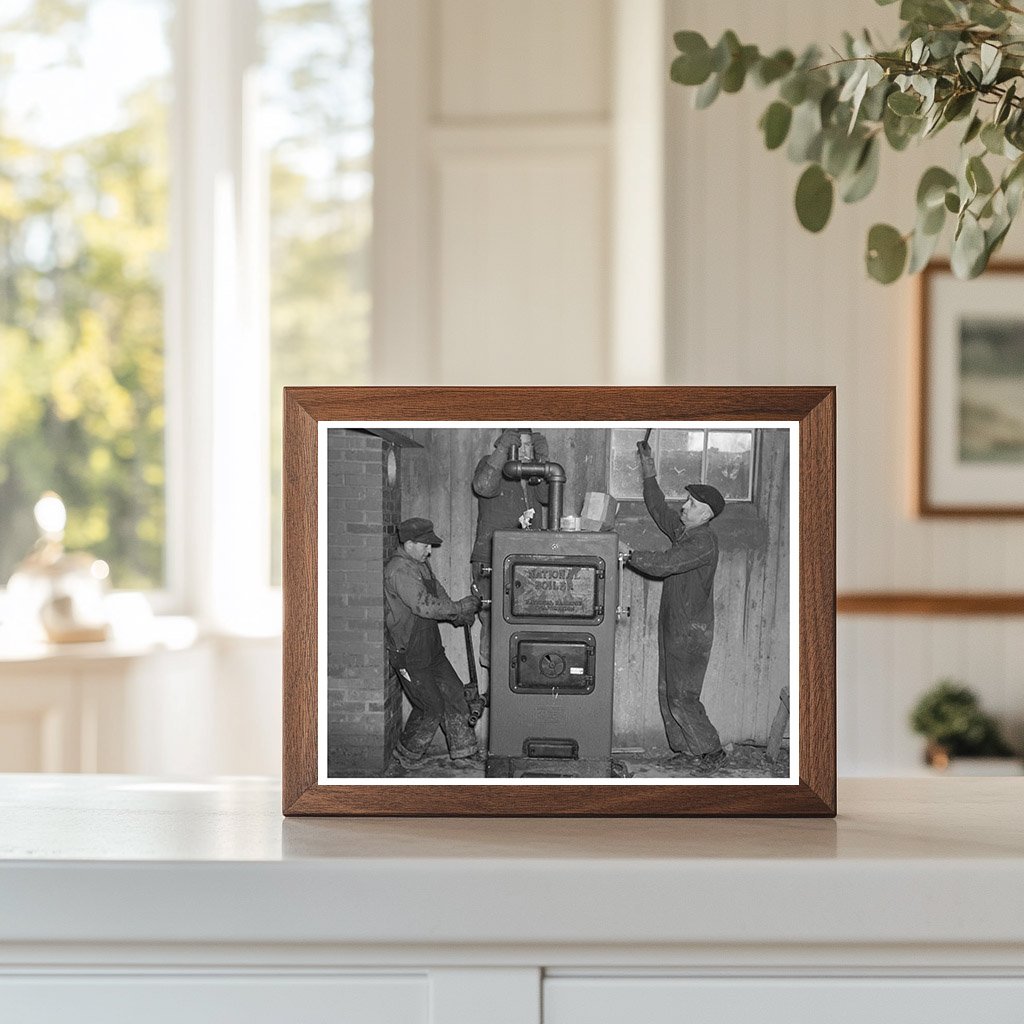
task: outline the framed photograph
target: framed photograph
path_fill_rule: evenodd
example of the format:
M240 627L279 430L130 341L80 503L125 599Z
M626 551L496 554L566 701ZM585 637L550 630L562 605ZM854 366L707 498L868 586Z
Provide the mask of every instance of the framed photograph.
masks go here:
M284 407L284 813L290 815L634 816L835 815L835 393L830 388L375 388L286 388Z
M947 263L933 263L921 274L919 302L919 384L917 510L921 516L1024 516L1024 305L1020 302L1024 282L1024 263L992 264L979 279L958 281Z

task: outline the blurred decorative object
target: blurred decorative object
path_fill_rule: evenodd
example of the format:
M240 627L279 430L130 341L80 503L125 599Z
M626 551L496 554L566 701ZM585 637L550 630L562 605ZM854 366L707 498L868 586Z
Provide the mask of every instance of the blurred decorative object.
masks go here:
M35 506L33 511L40 536L33 549L17 567L8 584L9 629L22 628L30 632L42 632L51 643L82 643L106 640L110 631L105 602L109 587L107 563L83 552L65 553L63 539L67 516L63 500L53 492L45 492Z
M1019 210L1024 187L1024 13L1012 0L901 0L899 43L892 47L877 46L866 29L858 39L846 32L840 48L825 52L813 45L798 58L786 48L766 56L727 30L713 48L697 31L676 32L674 39L680 54L670 67L673 81L697 88L696 107L707 108L721 92L737 93L749 79L778 93L758 122L768 149L780 148L788 139L787 156L794 163L807 165L796 187L795 204L798 221L810 232L821 231L829 221L836 192L849 204L868 196L878 179L883 141L898 152L958 121L963 125L958 168L931 167L923 173L916 196L916 225L905 233L887 224L874 224L867 236L866 267L870 276L885 285L924 268L934 253L949 214L953 214L952 270L961 279L977 277L1000 246ZM886 7L896 0L875 0Z
M920 516L1024 516L1024 311L1019 300L1024 279L1024 263L993 265L983 281L962 282L953 275L947 263L935 263L926 268L920 283L919 351L920 355L917 509Z
M925 762L940 771L948 769L955 758L1012 758L1014 753L1003 738L998 725L993 718L982 710L977 697L971 689L951 680L943 680L923 695L911 714L910 723L915 732L926 737Z

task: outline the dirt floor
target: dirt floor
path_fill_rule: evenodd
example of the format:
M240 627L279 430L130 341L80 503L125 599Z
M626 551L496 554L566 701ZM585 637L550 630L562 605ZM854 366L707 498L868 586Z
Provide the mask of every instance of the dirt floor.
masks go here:
M776 763L769 762L765 756L765 748L751 743L726 745L727 760L710 775L701 771L697 759L679 755L650 756L632 752L617 752L613 754L617 776L627 778L784 778L789 776L789 749L783 748ZM430 752L414 769L404 773L410 778L483 778L483 769L458 768L454 766L446 754Z

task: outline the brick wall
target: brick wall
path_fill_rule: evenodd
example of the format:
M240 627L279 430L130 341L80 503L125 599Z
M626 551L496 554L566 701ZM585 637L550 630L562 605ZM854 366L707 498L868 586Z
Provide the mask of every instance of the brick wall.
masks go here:
M401 695L396 676L389 669L383 639L383 566L397 544L397 526L400 518L398 481L388 486L387 461L393 446L377 437L345 429L328 430L327 455L327 500L328 504L327 577L328 774L333 777L380 775L389 758L401 725Z

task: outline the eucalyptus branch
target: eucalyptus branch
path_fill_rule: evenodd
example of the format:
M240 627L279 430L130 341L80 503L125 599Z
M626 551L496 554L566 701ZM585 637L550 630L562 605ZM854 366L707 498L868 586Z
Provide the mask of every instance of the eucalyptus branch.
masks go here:
M830 219L837 194L846 203L858 202L872 191L880 174L879 151L884 143L899 152L961 119L966 124L957 168L929 167L918 184L914 227L908 232L878 223L868 233L866 259L867 272L882 284L921 270L929 260L949 219L955 222L951 263L959 277L980 275L1024 203L1024 47L1020 29L1009 17L1024 11L1009 0L992 0L991 11L977 11L978 22L965 20L958 0L902 0L900 42L888 51L874 46L866 32L860 41L846 34L845 52L831 48L837 59L821 62L818 48L809 49L800 59L786 49L767 55L726 31L713 48L699 33L684 31L674 36L679 53L672 65L671 76L679 84L697 87L696 105L703 110L721 94L740 91L750 80L777 93L758 122L768 150L783 148L791 161L805 166L796 187L795 206L799 222L813 233L822 230Z

